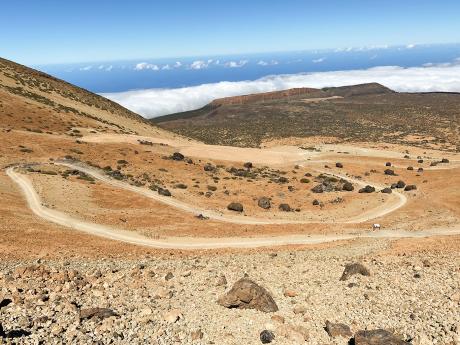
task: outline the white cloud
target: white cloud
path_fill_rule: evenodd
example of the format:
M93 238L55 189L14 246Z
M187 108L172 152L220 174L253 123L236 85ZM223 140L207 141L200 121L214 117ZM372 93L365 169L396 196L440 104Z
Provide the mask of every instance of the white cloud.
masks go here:
M80 71L88 71L92 69L94 67L91 65L83 67L82 68L81 66Z
M378 82L396 91L420 92L435 91L445 91L460 92L460 60L453 63L421 67L405 68L394 66L377 67L365 70L338 71L301 74L271 76L252 81L228 82L222 82L175 89L153 89L107 94L103 95L113 100L132 110L149 118L171 113L195 109L205 105L214 99L223 97L288 89L298 87L313 87L320 88L330 86L341 86L372 82Z
M248 63L248 60L241 60L239 61L230 61L225 63L225 66L231 68L238 68L242 67Z
M407 47L405 48L410 49L414 48L417 46L414 44L409 44L405 46Z
M313 59L312 62L316 64L317 63L321 63L325 61L326 59L326 57L321 57L323 58Z
M142 70L149 70L158 71L159 69L159 67L157 65L148 63L146 62L142 62L135 65L134 69L139 71Z
M178 68L182 66L182 63L180 61L176 61L173 67L176 68Z
M257 63L258 65L263 66L277 65L279 62L275 60L268 61L268 62L263 60L259 60Z
M168 64L165 65L161 67L163 68L160 69L165 70L170 70L171 68L172 67Z
M113 68L113 65L109 65L111 66L107 66L105 69L105 71L106 71L110 72Z
M208 63L202 60L197 60L193 62L192 63L189 67L190 67L190 69L198 70L207 68L208 67Z

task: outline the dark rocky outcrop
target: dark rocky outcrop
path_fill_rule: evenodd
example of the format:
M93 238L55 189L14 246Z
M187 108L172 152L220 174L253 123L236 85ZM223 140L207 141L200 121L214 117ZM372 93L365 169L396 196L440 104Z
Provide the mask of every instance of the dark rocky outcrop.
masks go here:
M388 187L387 187L383 189L382 188L381 193L390 194L392 193L392 189Z
M417 189L416 185L407 185L404 189L404 191L410 191L415 190Z
M400 180L396 183L395 187L399 189L403 188L407 185L406 184L404 181Z
M370 276L370 272L363 264L359 263L351 263L353 264L348 264L346 265L343 273L340 279L342 281L344 281L348 279L352 276L358 274L365 276Z
M236 282L230 290L224 295L219 298L217 302L221 305L228 308L251 309L255 309L264 312L274 312L278 311L278 307L274 300L267 290L248 278L242 278Z
M233 202L227 206L228 211L229 210L239 212L243 212L243 205L241 203Z
M324 191L324 186L323 184L319 184L315 186L310 190L314 193L323 193Z

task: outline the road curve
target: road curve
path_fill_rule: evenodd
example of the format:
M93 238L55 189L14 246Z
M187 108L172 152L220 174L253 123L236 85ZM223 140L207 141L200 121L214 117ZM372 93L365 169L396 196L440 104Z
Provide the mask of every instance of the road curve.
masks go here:
M6 170L7 175L20 187L24 194L28 205L34 214L48 221L70 228L93 235L130 244L162 249L200 250L207 249L242 248L252 248L273 246L315 244L360 238L418 238L436 236L456 235L460 234L460 228L450 229L442 229L419 232L391 231L382 231L359 234L329 235L293 235L269 237L241 238L195 238L171 237L164 239L151 239L133 232L118 229L77 219L58 211L50 209L44 206L30 181L25 177L15 171L13 166Z
M130 191L189 213L196 215L200 214L214 220L236 224L249 225L265 225L290 224L341 223L363 223L390 213L401 207L407 202L407 198L402 194L396 191L392 194L397 198L396 202L388 202L384 205L369 210L360 215L348 218L344 221L337 220L331 221L310 221L260 218L244 216L238 214L230 215L211 210L200 208L180 201L172 197L162 196L155 192L148 189L134 186L122 181L115 180L95 169L84 165L66 161L56 161L55 164L62 165L72 169L81 171L99 180L112 186ZM383 188L382 186L349 177L320 170L316 170L323 173L346 179L363 187L368 184L373 185L377 188Z

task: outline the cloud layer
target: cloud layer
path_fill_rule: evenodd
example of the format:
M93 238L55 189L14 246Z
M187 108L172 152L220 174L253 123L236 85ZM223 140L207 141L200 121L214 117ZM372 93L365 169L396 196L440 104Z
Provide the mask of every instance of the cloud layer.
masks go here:
M281 90L299 87L310 87L319 88L331 86L341 86L372 82L378 82L396 91L418 92L435 91L441 91L460 92L460 61L456 60L455 63L408 68L393 66L378 67L364 70L338 71L288 75L281 75L271 76L252 81L223 82L173 89L152 89L105 94L104 96L146 117L150 118L172 113L196 109L205 105L214 99L223 97Z

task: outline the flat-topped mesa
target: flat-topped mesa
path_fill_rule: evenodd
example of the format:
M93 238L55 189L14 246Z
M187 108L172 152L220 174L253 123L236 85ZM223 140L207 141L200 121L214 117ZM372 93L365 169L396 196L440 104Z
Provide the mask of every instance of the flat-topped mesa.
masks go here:
M302 97L323 97L327 95L321 90L313 88L293 88L286 90L252 94L239 96L228 97L216 99L212 101L209 105L212 107L218 107L223 105L227 105L246 104L266 101L273 100L278 100L286 98L295 97L293 98Z
M321 90L325 92L330 96L339 96L343 97L360 96L369 95L388 94L392 94L396 92L378 83L365 83L363 84L353 85L337 87L326 87Z

